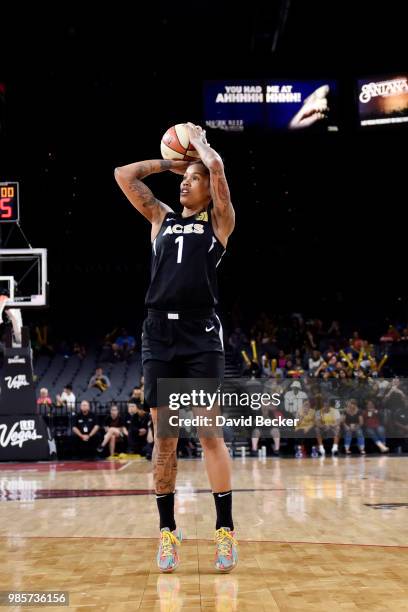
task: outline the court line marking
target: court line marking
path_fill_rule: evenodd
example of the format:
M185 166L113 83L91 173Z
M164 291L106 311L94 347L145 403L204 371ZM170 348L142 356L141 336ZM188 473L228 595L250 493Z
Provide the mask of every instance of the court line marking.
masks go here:
M335 546L373 547L378 548L385 548L408 549L408 545L386 544L360 543L328 542L293 541L273 540L256 540L250 539L242 540L241 538L240 542L246 544L246 543L275 544L298 545ZM152 540L156 541L157 537L132 537L124 536L118 537L96 536L26 536L12 534L14 535L0 535L0 539L54 539L101 540ZM183 538L183 541L196 542L214 542L213 538L208 539L204 538Z
M131 461L128 461L125 465L118 469L116 470L119 472L127 468L131 463Z

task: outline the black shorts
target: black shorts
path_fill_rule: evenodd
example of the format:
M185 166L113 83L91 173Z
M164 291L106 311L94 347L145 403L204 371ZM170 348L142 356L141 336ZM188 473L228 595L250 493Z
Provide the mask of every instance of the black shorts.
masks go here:
M191 312L166 312L149 310L148 315L143 324L142 343L142 356L143 372L145 383L145 408L157 407L157 378L198 379L217 379L221 385L224 374L225 360L222 333L222 325L214 311Z

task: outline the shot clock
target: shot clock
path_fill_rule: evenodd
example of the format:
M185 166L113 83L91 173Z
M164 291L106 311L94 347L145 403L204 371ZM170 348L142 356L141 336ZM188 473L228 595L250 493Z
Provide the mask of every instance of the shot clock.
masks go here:
M19 222L19 182L0 182L0 223L11 222Z

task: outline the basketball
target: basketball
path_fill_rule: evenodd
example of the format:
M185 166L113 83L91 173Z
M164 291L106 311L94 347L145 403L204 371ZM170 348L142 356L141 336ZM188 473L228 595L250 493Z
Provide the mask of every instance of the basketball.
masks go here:
M199 159L199 155L195 148L190 143L187 127L183 124L177 124L177 125L170 127L163 136L161 142L161 153L163 158L169 160L179 160L192 161Z

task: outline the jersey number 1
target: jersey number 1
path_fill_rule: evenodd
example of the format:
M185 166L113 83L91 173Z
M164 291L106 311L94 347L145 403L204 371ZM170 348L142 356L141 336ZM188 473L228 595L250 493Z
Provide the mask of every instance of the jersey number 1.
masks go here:
M178 243L178 250L177 259L177 263L181 263L182 259L183 243L184 237L182 236L178 236L180 237L176 238L175 243Z

